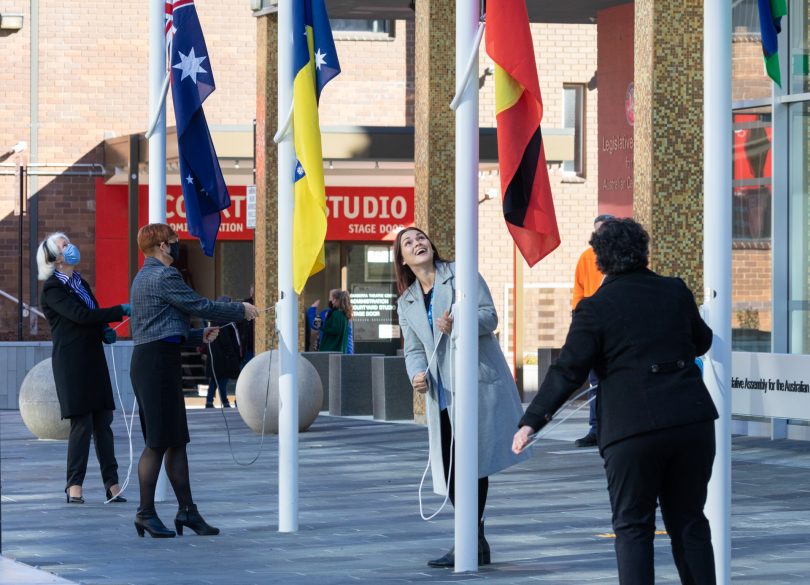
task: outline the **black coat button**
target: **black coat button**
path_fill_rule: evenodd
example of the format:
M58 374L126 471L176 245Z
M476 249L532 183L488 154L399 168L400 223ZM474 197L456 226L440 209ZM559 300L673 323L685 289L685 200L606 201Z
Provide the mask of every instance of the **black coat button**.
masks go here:
M659 366L656 364L655 364L650 367L652 373L657 373L659 370Z

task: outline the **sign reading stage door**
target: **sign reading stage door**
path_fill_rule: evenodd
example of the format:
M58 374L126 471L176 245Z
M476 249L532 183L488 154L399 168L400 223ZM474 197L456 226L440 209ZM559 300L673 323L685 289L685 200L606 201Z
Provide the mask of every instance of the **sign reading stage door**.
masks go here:
M401 229L414 225L414 189L410 187L334 187L326 186L328 225L326 240L333 241L358 240L393 240Z

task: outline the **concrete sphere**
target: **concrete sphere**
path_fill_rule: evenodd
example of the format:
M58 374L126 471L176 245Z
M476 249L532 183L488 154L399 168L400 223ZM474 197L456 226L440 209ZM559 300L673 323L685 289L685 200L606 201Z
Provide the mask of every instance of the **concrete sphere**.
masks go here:
M265 411L265 402L267 398L267 407L264 424L265 433L278 434L278 398L279 354L277 349L257 355L244 366L237 380L235 394L239 412L242 418L251 429L258 434L262 433L262 416ZM307 360L299 354L297 367L298 385L298 431L305 431L314 421L322 404L323 394L322 383L315 367ZM268 396L268 371L270 375L269 392Z
M70 428L70 420L61 418L61 412L53 374L51 358L47 358L34 366L23 379L19 394L19 410L24 423L29 430L39 439L62 440L68 440Z

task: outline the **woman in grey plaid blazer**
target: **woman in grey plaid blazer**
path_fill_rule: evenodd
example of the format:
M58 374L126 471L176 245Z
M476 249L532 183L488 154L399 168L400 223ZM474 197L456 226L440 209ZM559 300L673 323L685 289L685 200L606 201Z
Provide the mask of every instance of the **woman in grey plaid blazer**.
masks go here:
M140 504L135 519L135 527L140 537L146 531L153 537L174 537L175 533L164 525L156 514L153 497L162 460L178 501L179 509L175 519L175 529L182 535L184 525L199 534L216 535L220 530L207 524L198 512L191 495L186 447L189 437L182 385L181 346L213 341L218 333L218 328L190 329L190 315L223 322L255 319L259 312L253 304L239 302L227 303L214 302L200 296L184 282L178 270L171 266L179 257L179 243L177 233L167 224L156 223L141 227L137 237L139 247L146 257L144 265L134 279L131 290L133 351L130 374L139 407L140 422L146 445L139 461Z

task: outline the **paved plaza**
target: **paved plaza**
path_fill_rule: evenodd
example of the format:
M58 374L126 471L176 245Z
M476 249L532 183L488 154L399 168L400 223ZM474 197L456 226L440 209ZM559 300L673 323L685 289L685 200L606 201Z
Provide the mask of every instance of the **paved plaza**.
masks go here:
M453 516L449 507L432 523L419 518L417 490L427 457L427 430L419 425L375 422L367 419L320 416L300 440L300 530L292 535L277 532L277 438L268 435L257 463L246 467L233 462L222 410L189 410L191 438L189 450L193 495L206 519L223 530L219 537L186 536L163 540L138 538L132 523L138 500L135 466L126 504L104 504L98 468L92 454L85 486L86 505L66 505L63 494L66 442L37 441L23 425L17 411L0 411L2 450L2 552L0 584L41 585L48 583L116 584L250 584L441 583L462 582L580 584L617 582L608 500L601 459L595 449L575 449L571 441L586 431L585 413L579 413L542 441L529 461L492 478L486 525L494 562L473 575L425 567L425 560L442 555L452 543ZM736 437L733 442L733 583L763 585L804 584L810 581L810 458L808 443ZM261 439L246 428L235 409L224 411L230 425L233 452L241 463L254 458ZM679 583L665 535L656 537L656 583ZM123 418L117 414L114 426L122 482L130 460ZM170 491L167 501L157 504L162 519L170 525L177 507ZM133 443L136 462L143 443L136 420ZM426 490L425 505L431 512L442 500Z

